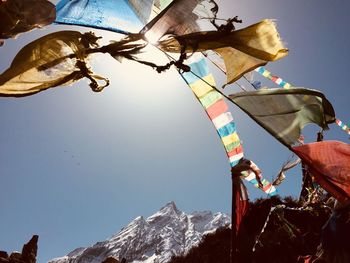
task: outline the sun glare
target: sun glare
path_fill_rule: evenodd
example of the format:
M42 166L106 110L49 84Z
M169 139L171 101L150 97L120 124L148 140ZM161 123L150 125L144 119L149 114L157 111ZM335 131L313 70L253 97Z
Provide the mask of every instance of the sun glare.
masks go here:
M158 34L155 34L155 33L151 31L147 31L145 34L145 36L148 42L154 45L158 43L159 38Z

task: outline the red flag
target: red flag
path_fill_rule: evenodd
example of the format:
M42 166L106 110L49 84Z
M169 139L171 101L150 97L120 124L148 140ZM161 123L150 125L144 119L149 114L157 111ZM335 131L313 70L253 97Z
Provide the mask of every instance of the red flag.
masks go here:
M294 147L292 149L308 166L311 172L315 177L316 182L320 184L322 188L323 188L336 198L339 202L344 203L350 201L350 145L339 141L322 141Z
M249 204L248 192L241 178L255 178L260 188L264 190L263 185L261 181L261 171L255 163L250 160L242 158L237 165L231 168L231 172L234 185L233 189L233 195L234 209L233 207L234 212L233 219L235 219L232 224L236 224L236 235L237 235L242 221L244 216L248 210Z
M236 226L236 234L238 234L239 228L241 223L244 216L248 210L248 206L249 204L248 199L248 195L247 190L245 186L240 177L241 176L237 176L235 177L234 178L234 186L235 192L234 190L235 206Z

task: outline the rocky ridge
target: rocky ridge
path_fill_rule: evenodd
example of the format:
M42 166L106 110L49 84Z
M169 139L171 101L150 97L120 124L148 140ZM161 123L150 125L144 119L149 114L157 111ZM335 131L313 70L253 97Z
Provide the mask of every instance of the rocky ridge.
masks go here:
M165 263L169 261L173 255L180 255L186 253L194 246L198 245L204 235L213 232L218 228L230 224L230 217L222 213L213 213L208 211L200 212L195 212L187 214L179 210L173 201L163 207L157 212L146 219L142 216L138 217L125 227L121 231L105 241L99 242L90 247L75 249L64 257L53 259L48 263L99 263L109 257L113 257L119 259L125 258L127 263Z
M28 243L23 246L21 254L20 252L12 252L9 256L8 253L4 251L0 251L0 263L35 263L36 261L37 251L38 247L37 245L38 239L38 235L34 235Z

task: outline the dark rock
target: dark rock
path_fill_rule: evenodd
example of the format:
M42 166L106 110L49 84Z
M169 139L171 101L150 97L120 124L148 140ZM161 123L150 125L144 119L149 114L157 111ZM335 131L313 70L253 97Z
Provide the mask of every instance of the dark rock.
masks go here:
M0 251L0 258L3 258L7 259L8 257L8 253L5 251Z
M0 263L8 263L9 261L8 253L4 251L0 251Z
M22 257L21 253L17 252L13 252L13 254L12 252L9 258L9 262L12 263L24 263L24 261L22 261Z
M105 259L102 263L120 263L120 261L112 257L109 257Z
M38 236L34 235L28 243L24 245L22 249L22 253L18 252L13 252L9 257L6 251L0 251L0 263L36 263L37 248Z
M29 263L35 263L36 261L37 251L38 247L37 245L38 239L38 235L33 235L33 236L29 242L23 246L22 253L22 258L24 262Z

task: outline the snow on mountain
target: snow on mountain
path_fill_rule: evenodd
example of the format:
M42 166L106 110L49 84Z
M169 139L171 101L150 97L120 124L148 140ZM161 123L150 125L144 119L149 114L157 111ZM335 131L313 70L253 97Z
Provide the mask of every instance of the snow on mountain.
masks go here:
M193 246L197 245L205 234L215 231L218 227L230 224L230 217L222 213L213 213L208 211L200 212L195 212L188 214L178 210L174 202L170 202L163 207L157 212L146 219L141 216L136 218L119 232L106 240L87 248L77 248L64 257L53 259L48 263L100 263L106 258L111 256L119 259L126 258L128 263L167 263L173 255L178 255L188 252Z

